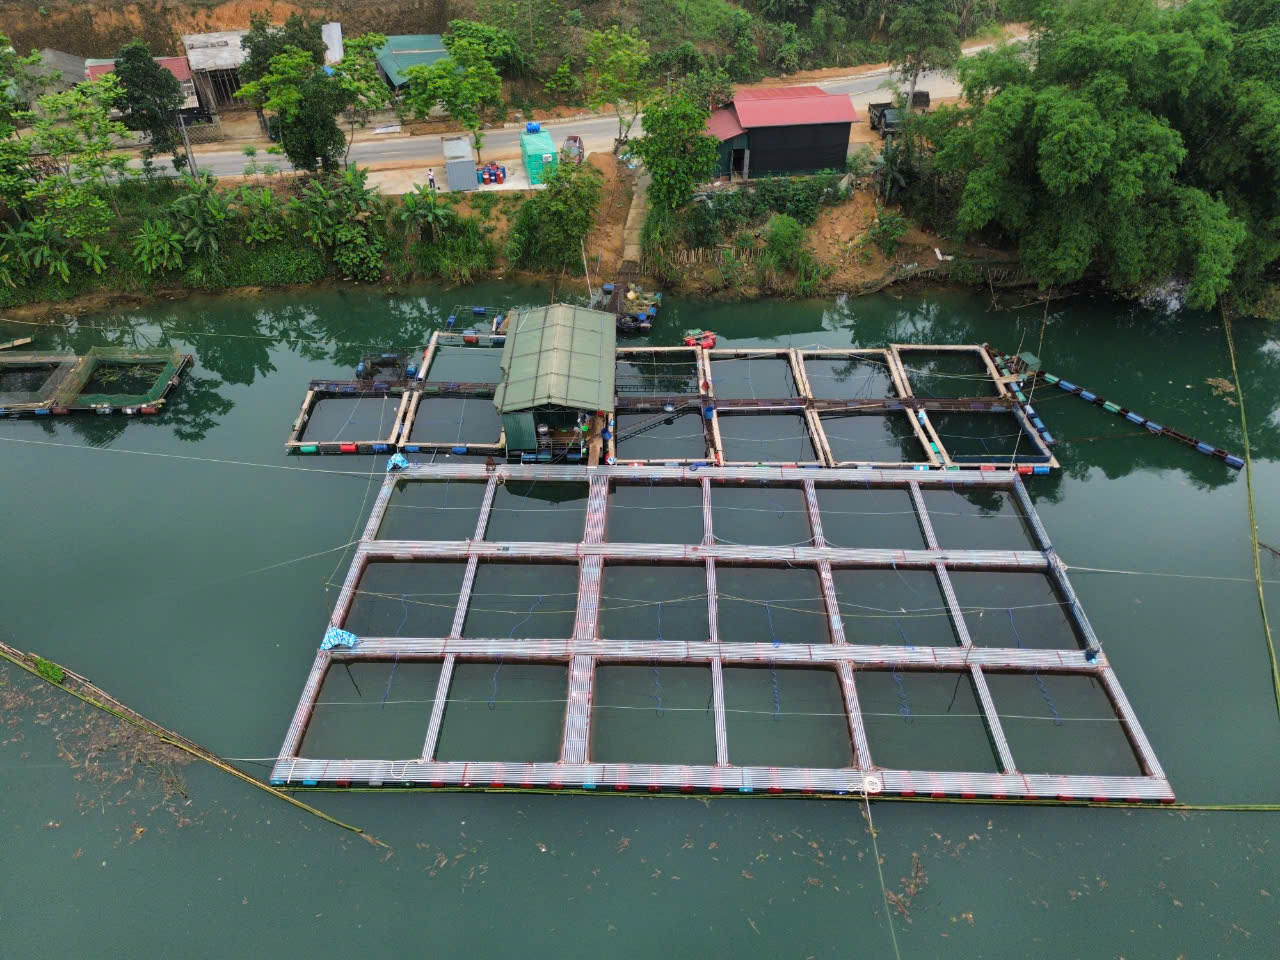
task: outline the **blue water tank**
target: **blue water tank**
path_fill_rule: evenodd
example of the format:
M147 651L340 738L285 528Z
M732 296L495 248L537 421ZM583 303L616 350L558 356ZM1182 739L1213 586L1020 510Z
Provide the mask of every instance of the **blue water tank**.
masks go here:
M540 122L536 121L528 121L526 124L526 133L535 134L540 133L541 129Z

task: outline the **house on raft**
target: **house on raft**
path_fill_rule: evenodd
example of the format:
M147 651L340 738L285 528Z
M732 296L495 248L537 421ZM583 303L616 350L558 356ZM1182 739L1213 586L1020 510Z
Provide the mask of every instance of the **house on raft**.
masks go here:
M518 462L546 462L554 460L597 462L601 458L608 422L614 410L616 323L614 314L567 304L555 304L522 311L508 322L500 365L500 379L493 401L503 425L508 459Z
M828 93L815 85L739 90L730 103L712 112L706 123L706 133L720 141L720 153L717 178L744 179L756 177L810 174L822 170L844 170L848 151L851 125L857 117L849 95Z

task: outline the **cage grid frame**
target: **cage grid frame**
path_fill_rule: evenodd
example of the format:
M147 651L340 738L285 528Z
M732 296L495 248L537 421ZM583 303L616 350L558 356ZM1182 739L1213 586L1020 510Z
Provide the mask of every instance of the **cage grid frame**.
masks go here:
M329 625L342 629L369 562L452 560L466 565L448 637L361 637L353 648L318 649L272 771L271 782L282 787L422 787L762 793L1062 799L1116 802L1174 802L1173 791L1017 473L781 468L486 465L416 465L388 475L377 496L334 606ZM595 666L650 663L703 665L711 670L716 763L707 765L602 763L592 760L590 747ZM811 768L731 765L725 718L724 666L771 666L833 669L839 682L851 747L849 767ZM568 669L559 760L552 762L438 761L435 757L455 664L502 662L554 663ZM970 678L999 769L995 772L886 768L876 763L859 704L856 678L859 670L937 671ZM1090 676L1101 685L1142 773L1129 776L1021 772L985 680L990 672ZM299 752L327 670L344 663L395 660L438 661L441 671L420 755L394 760L306 757ZM598 636L602 573L609 560L704 566L707 586L708 634L706 641L614 640ZM828 643L723 642L718 632L716 565L795 566L816 571L826 607ZM957 634L956 647L892 646L851 642L839 605L832 569L891 568L933 571ZM487 561L578 564L578 590L573 631L566 637L513 640L462 635L478 565ZM1037 649L975 646L948 575L951 570L1034 571L1049 577L1079 643L1079 649ZM924 549L835 548L825 543L817 490L864 487L907 490L924 538ZM589 488L582 539L572 542L499 542L483 540L498 485L510 481L585 482ZM697 545L610 543L606 538L609 492L616 482L697 485L702 493L704 537ZM812 539L809 546L742 546L715 542L711 500L715 485L786 486L803 490ZM378 540L377 535L398 481L483 480L486 484L473 538L453 541ZM978 551L940 547L921 491L1006 490L1017 507L1035 549Z

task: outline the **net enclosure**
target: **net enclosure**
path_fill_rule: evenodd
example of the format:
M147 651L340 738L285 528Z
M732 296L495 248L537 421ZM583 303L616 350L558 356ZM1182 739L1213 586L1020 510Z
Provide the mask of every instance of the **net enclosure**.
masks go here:
M1171 802L1174 792L1016 472L787 468L416 464L387 477L353 558L271 774L281 786L396 786L984 797ZM390 664L388 692L396 666L428 665L435 687L412 714L413 737L371 697L331 701L323 691L360 664ZM449 539L385 539L408 527L385 527L384 519L428 502L449 508ZM969 548L961 541L938 542L934 513L1015 530L1001 548ZM362 731L363 740L328 753L306 734L318 717ZM426 499L405 489L419 483L438 488ZM700 519L701 536L690 536L687 514ZM464 483L465 501L450 491Z

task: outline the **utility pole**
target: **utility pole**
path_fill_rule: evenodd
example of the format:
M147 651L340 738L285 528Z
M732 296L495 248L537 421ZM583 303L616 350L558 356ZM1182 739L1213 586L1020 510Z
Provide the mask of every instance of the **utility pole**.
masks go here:
M179 127L181 131L188 160L188 164L193 175L198 176L199 170L196 159L192 150L184 120L180 111L177 116Z

